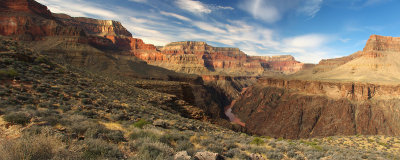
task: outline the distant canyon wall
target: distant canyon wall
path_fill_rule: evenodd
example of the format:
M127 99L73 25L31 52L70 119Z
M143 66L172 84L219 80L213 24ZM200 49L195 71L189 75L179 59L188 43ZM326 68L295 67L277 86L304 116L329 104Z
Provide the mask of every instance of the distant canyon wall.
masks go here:
M371 135L400 135L400 86L381 85L360 83L350 83L328 82L274 79L260 79L259 84L249 87L237 100L231 111L245 123L247 132L254 134L276 137L292 138L293 139L325 136L362 134Z

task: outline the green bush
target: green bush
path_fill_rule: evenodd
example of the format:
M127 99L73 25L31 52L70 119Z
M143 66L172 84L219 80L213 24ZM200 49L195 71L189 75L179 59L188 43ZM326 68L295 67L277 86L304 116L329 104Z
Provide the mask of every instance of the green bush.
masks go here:
M152 123L145 121L147 120L141 119L140 120L134 123L133 126L139 128L141 128L142 129L145 125L150 124Z
M0 79L13 78L17 76L18 76L18 72L16 70L12 69L1 69L0 72Z
M250 144L259 145L263 145L265 143L263 139L258 137L255 137L250 143Z
M152 139L158 139L158 136L155 134L151 132L143 130L139 131L137 131L130 134L129 137L132 141L133 140L141 138L148 137Z
M37 64L43 63L48 64L49 62L48 58L41 56L39 57L38 57L33 61Z
M24 125L28 123L29 123L31 118L29 114L21 112L14 112L10 113L4 116L4 120L11 123L19 124Z

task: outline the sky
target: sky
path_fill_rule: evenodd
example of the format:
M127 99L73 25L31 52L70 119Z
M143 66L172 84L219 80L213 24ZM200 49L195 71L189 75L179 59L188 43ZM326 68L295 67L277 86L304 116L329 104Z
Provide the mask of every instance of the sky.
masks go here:
M317 63L322 59L346 56L363 49L370 35L374 34L388 36L399 37L400 19L400 1L396 0L36 0L48 7L54 13L65 13L75 17L87 17L119 21L132 33L134 38L141 38L146 43L162 46L171 42L182 41L204 41L215 47L233 47L238 48L249 55L267 56L278 55L292 55L299 61L307 63Z

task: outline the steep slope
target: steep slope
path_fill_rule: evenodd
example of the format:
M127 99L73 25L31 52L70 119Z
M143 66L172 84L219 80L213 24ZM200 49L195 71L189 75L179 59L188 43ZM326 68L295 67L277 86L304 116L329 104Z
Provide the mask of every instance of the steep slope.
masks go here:
M293 139L302 138L339 135L353 135L357 134L372 135L400 135L400 125L399 121L400 113L400 98L399 86L379 85L360 83L348 83L326 82L294 80L270 79L264 79L259 81L258 85L247 88L243 95L239 98L233 108L233 113L244 122L248 132L256 134L276 137L295 138Z
M398 61L400 53L400 38L372 35L363 50L346 57L324 60L314 67L300 72L286 78L267 78L259 79L258 84L250 87L237 100L231 111L243 121L248 132L263 135L278 137L303 138L323 136L364 134L371 135L381 134L386 135L400 135L400 125L399 121L400 105L400 65Z
M398 83L400 79L400 62L397 61L400 59L399 49L400 51L400 38L396 37L388 37L375 35L371 35L363 51L357 52L349 56L341 58L325 60L321 61L315 68L306 72L300 73L294 76L295 78L310 79L334 81L357 81L361 82L384 83Z
M191 119L185 117L202 119L203 112L199 110L191 110L190 105L173 95L135 87L140 83L154 83L154 81L139 79L118 79L114 76L94 74L78 68L62 66L42 55L24 47L13 41L5 40L0 36L0 159L153 159L172 159L208 156L216 156L226 159L287 159L286 157L301 159L312 159L331 158L344 159L350 157L356 159L366 158L375 159L399 159L400 148L399 144L400 139L396 137L374 136L335 137L301 140L291 140L255 137L226 129L209 123ZM181 115L181 110L194 111ZM160 83L168 83L166 80Z

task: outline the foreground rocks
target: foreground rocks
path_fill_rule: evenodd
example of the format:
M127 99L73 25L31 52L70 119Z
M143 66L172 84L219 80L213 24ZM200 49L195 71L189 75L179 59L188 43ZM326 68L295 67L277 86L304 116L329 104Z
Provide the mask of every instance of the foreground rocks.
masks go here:
M194 159L197 160L223 160L224 158L217 153L210 152L204 151L206 152L198 152L194 155Z

